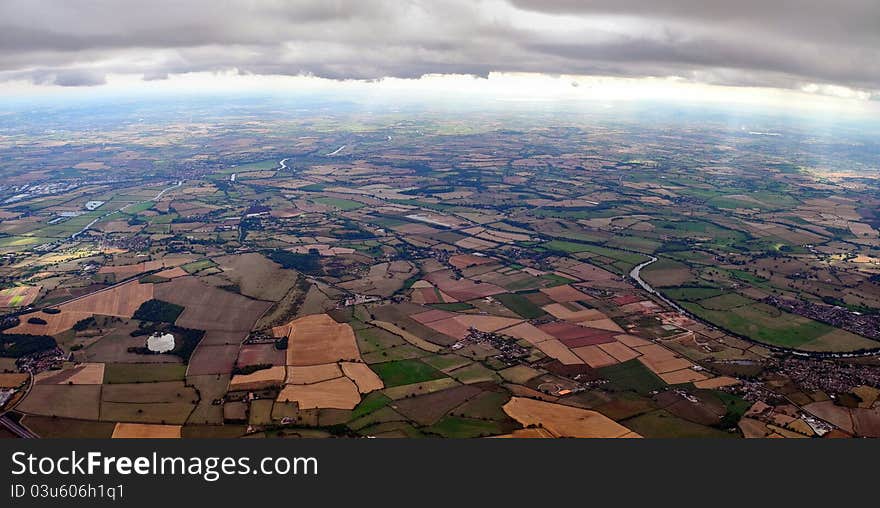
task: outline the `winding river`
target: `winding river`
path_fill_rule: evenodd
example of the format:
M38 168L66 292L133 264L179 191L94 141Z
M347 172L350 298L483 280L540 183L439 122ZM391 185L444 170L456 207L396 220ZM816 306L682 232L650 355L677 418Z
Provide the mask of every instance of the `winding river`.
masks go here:
M687 311L657 291L649 284L640 277L640 273L642 269L651 264L659 260L657 257L651 256L650 260L642 263L634 267L629 274L643 289L660 299L673 308L682 313L689 315Z

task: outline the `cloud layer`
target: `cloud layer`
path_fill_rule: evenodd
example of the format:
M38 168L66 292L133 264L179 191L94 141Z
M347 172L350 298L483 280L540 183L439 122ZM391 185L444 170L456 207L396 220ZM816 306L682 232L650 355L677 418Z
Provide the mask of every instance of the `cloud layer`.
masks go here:
M493 72L527 72L638 77L678 76L700 83L802 88L810 84L842 86L875 92L880 88L880 3L876 0L577 0L306 0L291 2L276 0L137 0L4 0L0 5L0 80L26 80L38 84L73 86L104 84L107 74L138 74L151 81L179 73L236 69L244 73L279 75L311 75L339 79L415 78L425 74L461 73L483 75Z

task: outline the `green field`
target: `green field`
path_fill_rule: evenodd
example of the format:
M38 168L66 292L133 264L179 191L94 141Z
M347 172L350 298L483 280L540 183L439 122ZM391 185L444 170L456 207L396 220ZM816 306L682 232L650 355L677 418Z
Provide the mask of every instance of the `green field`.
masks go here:
M151 201L145 201L147 202L133 204L129 206L123 210L124 213L132 215L136 215L149 209L153 207L155 203Z
M51 240L44 238L25 236L7 236L5 237L0 237L0 248L13 247L27 247L32 245L45 243Z
M722 431L718 429L698 424L675 416L664 410L660 409L620 422L620 423L647 438L718 438L739 437L733 433Z
M507 308L525 319L534 319L546 315L544 311L523 295L512 293L505 293L492 296L502 303Z
M362 401L353 409L350 419L351 421L356 420L388 405L392 400L380 392L373 392L364 397Z
M103 384L141 383L184 380L186 371L186 365L180 364L170 364L148 363L144 364L122 363L107 363L105 366Z
M639 361L636 358L619 364L606 367L597 370L600 376L610 381L612 387L622 390L630 390L644 395L656 390L660 390L666 387L666 383L652 372Z
M724 290L719 288L701 287L671 287L667 288L663 288L662 292L667 298L678 301L698 301L703 299L710 298L724 294Z
M446 438L474 438L501 434L505 432L503 428L495 421L487 421L449 416L447 416L435 424L424 429L425 432L436 434Z
M749 305L756 303L754 300L744 297L736 293L726 293L724 294L704 299L696 302L701 306L707 309L714 310L730 310L734 308Z
M379 376L387 387L406 385L446 377L446 375L434 368L418 360L409 359L379 363L369 365Z
M736 334L770 345L792 348L797 348L835 330L833 327L804 317L788 313L761 303L755 303L724 310L714 310L703 307L700 303L688 302L680 302L684 308L698 317Z
M181 266L181 268L189 273L196 273L200 271L209 268L217 266L212 260L208 259L201 260L186 264Z
M313 201L318 203L337 208L344 211L356 210L365 206L361 203L351 200L332 197L321 197L319 198L314 198Z

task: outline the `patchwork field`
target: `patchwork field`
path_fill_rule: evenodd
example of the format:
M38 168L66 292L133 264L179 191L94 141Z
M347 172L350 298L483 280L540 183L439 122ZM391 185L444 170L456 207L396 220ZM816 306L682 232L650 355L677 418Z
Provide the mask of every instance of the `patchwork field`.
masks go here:
M600 438L636 438L641 436L597 412L530 399L519 397L513 397L504 407L505 412L525 426L538 426L547 431L554 437Z

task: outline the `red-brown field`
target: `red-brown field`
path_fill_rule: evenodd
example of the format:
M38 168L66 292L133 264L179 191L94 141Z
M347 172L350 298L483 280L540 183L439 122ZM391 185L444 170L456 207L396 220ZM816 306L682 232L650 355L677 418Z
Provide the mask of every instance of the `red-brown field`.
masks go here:
M231 372L235 364L239 349L239 345L208 345L200 344L195 350L189 361L189 365L187 371L187 376L195 376L209 374L225 374Z
M267 344L246 344L242 346L239 352L236 365L241 366L264 364L269 364L275 366L282 366L286 364L286 351L277 349L272 343Z
M424 313L416 314L410 317L436 331L455 338L462 339L467 336L471 327L486 332L493 332L522 323L521 319L508 318L495 316L458 314L437 310L432 310Z
M487 256L478 256L470 254L462 254L460 255L451 256L448 260L449 264L459 269L463 269L472 266L476 266L495 262L496 260Z
M428 275L426 279L436 285L440 290L461 301L466 301L507 292L503 288L487 283L478 283L464 278L456 280L452 278L450 272L435 272Z
M0 388L8 389L9 388L17 388L28 380L30 374L24 373L0 373Z

